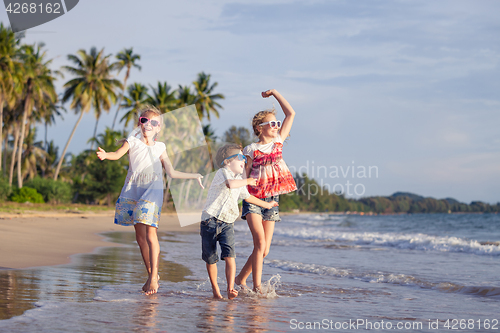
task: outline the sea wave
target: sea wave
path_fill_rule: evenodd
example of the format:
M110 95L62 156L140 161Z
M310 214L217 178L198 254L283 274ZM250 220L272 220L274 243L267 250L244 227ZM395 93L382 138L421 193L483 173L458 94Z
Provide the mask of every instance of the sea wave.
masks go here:
M500 298L500 288L493 286L467 286L449 282L434 282L425 280L411 275L382 272L356 272L350 269L337 268L335 267L282 260L265 260L264 263L271 266L282 270L322 275L332 276L340 278L349 278L363 281L371 283L386 283L404 286L411 286L447 292L459 293L471 295Z
M281 229L275 228L275 235L278 235L300 239L308 239L343 242L349 242L358 245L371 245L389 247L401 249L429 251L456 252L470 253L480 255L491 255L496 256L500 255L500 247L493 242L488 243L456 237L442 237L429 235L420 233L416 234L394 233L362 232L354 232L330 231L318 228L295 228Z

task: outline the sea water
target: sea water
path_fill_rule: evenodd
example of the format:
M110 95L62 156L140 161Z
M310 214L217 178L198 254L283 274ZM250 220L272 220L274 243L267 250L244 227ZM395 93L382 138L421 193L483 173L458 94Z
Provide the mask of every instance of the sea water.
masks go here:
M317 214L283 216L282 222L277 223L270 253L264 261L263 273L264 293L259 295L243 289L235 300L214 300L201 255L200 235L193 233L159 233L162 252L160 289L157 295L145 296L140 290L146 279L145 270L132 232L106 234L110 239L125 246L98 249L95 253L75 256L71 264L33 269L0 271L0 332L180 332L341 331L391 331L432 332L450 330L473 332L500 331L500 245L500 216L493 214L435 214L380 216ZM253 248L251 235L244 220L235 223L236 237L237 269L242 267ZM225 291L224 264L223 260L218 264L220 290ZM247 283L251 287L251 276Z

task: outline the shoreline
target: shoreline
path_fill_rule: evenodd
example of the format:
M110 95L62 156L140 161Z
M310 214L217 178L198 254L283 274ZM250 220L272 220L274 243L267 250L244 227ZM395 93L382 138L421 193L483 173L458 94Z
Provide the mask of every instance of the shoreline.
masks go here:
M134 232L134 228L117 225L113 223L114 211L101 213L78 213L40 212L25 214L0 214L0 250L3 254L0 258L0 270L10 270L23 269L44 266L52 266L70 263L73 255L79 254L92 253L98 248L105 247L116 247L121 245L108 240L104 233L119 231L120 232ZM159 230L163 232L197 232L200 224L193 224L181 228L176 214L163 213L160 220Z

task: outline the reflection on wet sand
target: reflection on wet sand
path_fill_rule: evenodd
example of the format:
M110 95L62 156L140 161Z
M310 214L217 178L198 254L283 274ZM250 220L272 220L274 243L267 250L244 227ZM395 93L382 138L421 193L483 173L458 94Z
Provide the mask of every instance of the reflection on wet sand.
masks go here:
M11 317L20 315L29 309L34 308L32 303L38 301L39 291L37 287L39 283L39 278L36 271L27 272L12 270L8 270L4 271L0 271L0 320L7 319Z
M142 328L153 328L159 326L159 322L157 318L157 308L159 304L159 298L157 294L153 294L144 299L144 300L137 303L137 310L131 314L132 319L132 323Z
M22 315L26 310L32 309L39 300L53 301L88 302L93 300L95 291L105 285L110 284L135 284L142 285L147 277L135 240L135 233L121 232L115 232L106 234L111 241L129 246L113 247L100 249L97 254L89 254L74 256L72 264L19 270L0 270L0 320ZM163 281L179 282L190 280L185 277L192 275L191 271L182 265L160 259L159 273ZM145 308L152 308L153 302ZM168 249L162 249L163 252L168 252Z
M268 307L263 305L262 300L258 299L252 299L244 296L237 300L219 300L210 298L200 306L197 306L199 311L196 316L197 322L196 326L200 331L207 332L216 332L220 331L229 332L241 331L241 327L236 323L245 323L245 331L251 333L266 330L267 324L270 320L270 316L273 312Z

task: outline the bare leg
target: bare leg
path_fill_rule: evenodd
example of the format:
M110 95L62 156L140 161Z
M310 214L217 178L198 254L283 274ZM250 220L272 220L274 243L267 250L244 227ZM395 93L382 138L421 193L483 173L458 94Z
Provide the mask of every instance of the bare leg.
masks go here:
M245 264L238 275L236 276L235 281L236 285L241 285L246 287L246 281L249 276L252 272L253 252L252 253L247 260ZM257 214L250 213L246 215L246 217L248 225L257 223L260 221L262 224L262 219L261 215ZM254 248L255 246L255 238L253 233L252 231L252 235L254 242ZM255 252L255 247L254 250Z
M224 259L226 263L225 271L226 275L226 279L228 287L227 286L228 299L232 299L238 296L238 292L234 289L234 285L236 270L235 258L231 257L225 257Z
M159 257L160 253L160 247L157 235L157 227L147 226L147 241L149 248L149 258L151 270L149 276L149 287L146 291L146 295L150 295L156 293L159 287L158 278Z
M215 264L208 264L207 262L206 266L209 277L211 284L214 298L222 299L223 298L220 292L217 281L217 265Z
M136 240L140 248L141 254L148 274L148 278L145 284L143 285L142 289L145 293L148 290L150 282L151 270L149 255L149 246L147 240L147 225L139 223L134 225L135 230L136 234Z
M269 253L271 243L274 231L275 221L262 221L262 217L258 214L253 214L251 213L246 215L248 224L253 237L254 249L244 266L235 280L235 284L246 285L246 280L251 273L253 273L253 286L255 290L261 286L261 281L263 261L264 257Z

